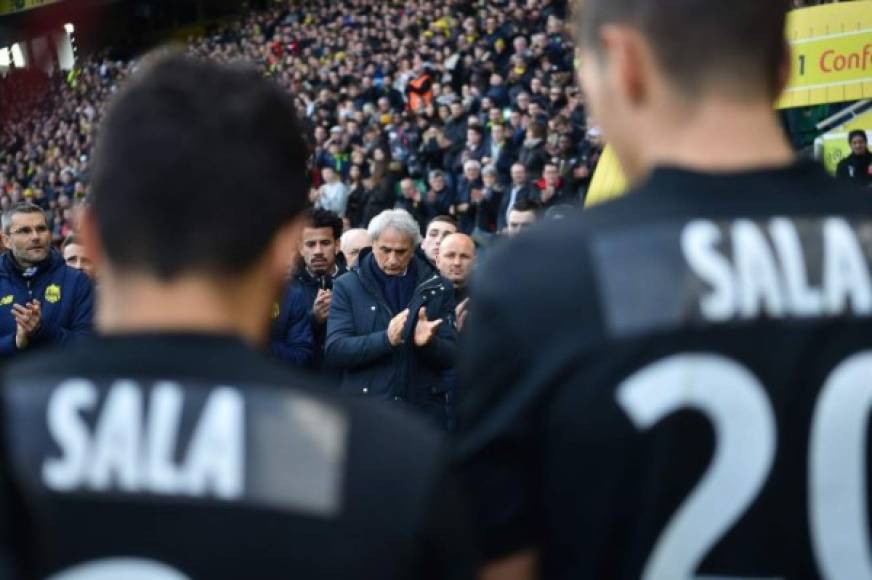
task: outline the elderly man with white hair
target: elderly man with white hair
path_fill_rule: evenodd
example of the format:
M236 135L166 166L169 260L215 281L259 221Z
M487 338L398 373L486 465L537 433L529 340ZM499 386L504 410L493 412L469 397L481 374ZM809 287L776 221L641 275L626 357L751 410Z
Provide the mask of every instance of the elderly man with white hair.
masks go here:
M406 210L395 209L382 212L370 222L368 230L373 247L361 250L357 267L351 273L336 280L328 319L325 358L327 365L342 370L341 392L349 395L364 396L405 404L420 411L442 427L447 425L447 387L441 376L453 366L457 336L453 321L454 307L453 287L416 248L421 240L419 225Z

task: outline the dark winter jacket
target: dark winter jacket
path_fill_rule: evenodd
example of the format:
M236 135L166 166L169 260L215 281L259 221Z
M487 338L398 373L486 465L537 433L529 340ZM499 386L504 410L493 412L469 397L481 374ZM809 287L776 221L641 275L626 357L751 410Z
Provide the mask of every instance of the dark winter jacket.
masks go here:
M315 278L301 262L295 275L293 284L301 289L303 296L303 303L308 313L313 336L313 355L311 364L312 368L318 369L323 368L323 358L326 335L326 324L319 324L314 315L313 308L319 290L323 286L328 290L332 289L335 281L347 272L347 267L343 254L337 254L336 259L337 273L332 276L328 276L323 280L319 277Z
M289 283L283 295L281 302L275 305L273 313L273 321L270 340L271 350L274 355L293 366L300 368L305 368L311 366L314 356L314 341L311 317L311 306L307 306L307 300L303 290L298 284Z
M370 249L361 252L358 266L336 281L327 328L325 359L327 366L343 370L340 391L348 395L363 396L405 404L421 412L443 427L447 424L448 387L443 378L445 371L453 366L457 339L454 321L454 302L452 285L438 273L419 251L415 256L417 277L415 289L408 307L410 311L409 320L404 331L404 342L395 347L390 344L387 333L388 325L396 314L388 305L370 268L377 267ZM414 330L417 323L417 313L421 307L425 307L428 320L442 319L443 323L430 343L422 349L414 345Z
M23 305L34 299L39 300L41 308L41 326L30 342L28 350L51 344L67 344L77 338L91 334L94 301L91 281L85 273L66 265L61 255L55 250L51 250L49 256L38 266L35 274L30 278L25 278L21 269L15 262L10 252L0 255L0 357L9 357L18 352L15 341L17 326L12 311L13 304Z

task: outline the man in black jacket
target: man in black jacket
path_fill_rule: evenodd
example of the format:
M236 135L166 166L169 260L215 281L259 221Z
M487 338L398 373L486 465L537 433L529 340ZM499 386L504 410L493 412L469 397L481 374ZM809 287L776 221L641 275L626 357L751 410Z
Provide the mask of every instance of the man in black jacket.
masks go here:
M456 334L453 322L454 303L452 286L416 248L420 240L418 225L407 211L387 210L371 221L369 232L374 245L361 253L358 268L336 281L328 320L325 359L327 365L344 371L340 391L349 395L365 396L404 403L422 412L440 426L446 425L446 386L442 378L444 371L452 367L456 343Z
M498 231L502 231L507 227L508 223L509 213L515 205L517 203L523 200L530 200L535 198L535 192L532 186L528 183L526 169L522 163L516 163L511 166L511 183L502 197L499 211L497 215L497 225Z
M342 232L342 221L335 213L321 209L314 209L309 212L308 221L303 230L300 248L301 261L292 283L301 287L304 299L304 303L310 314L313 338L313 356L311 366L317 369L323 367L323 354L326 326L330 305L334 280L347 272L345 260L339 250L339 242Z
M869 151L867 137L865 131L861 130L855 130L850 132L848 140L851 147L851 154L839 162L837 169L837 178L852 180L862 187L872 187L872 152Z

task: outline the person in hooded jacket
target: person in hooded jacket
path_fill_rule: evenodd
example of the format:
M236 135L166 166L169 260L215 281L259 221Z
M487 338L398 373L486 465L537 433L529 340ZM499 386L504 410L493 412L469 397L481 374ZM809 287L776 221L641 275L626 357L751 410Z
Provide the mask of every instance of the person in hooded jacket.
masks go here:
M0 357L8 358L23 350L30 350L52 344L67 344L79 337L91 334L93 310L93 289L89 278L84 272L68 266L59 252L51 247L51 233L45 213L41 208L28 202L19 202L11 207L2 217L3 242L8 251L0 257Z
M369 233L374 245L361 253L357 266L335 283L327 325L325 360L327 366L342 370L340 392L348 395L363 396L405 404L426 416L435 424L444 428L448 425L447 404L447 387L443 378L444 372L453 366L457 337L453 320L455 307L452 286L416 248L420 241L419 228L413 217L404 209L384 211L370 223Z

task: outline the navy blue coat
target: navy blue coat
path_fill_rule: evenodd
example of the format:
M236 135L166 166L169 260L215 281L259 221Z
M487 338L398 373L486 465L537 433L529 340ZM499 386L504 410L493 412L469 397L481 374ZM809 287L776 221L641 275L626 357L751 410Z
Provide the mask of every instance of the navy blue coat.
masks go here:
M312 276L301 260L294 277L294 284L302 291L303 302L308 314L313 337L313 357L310 366L315 369L323 369L324 349L326 338L326 324L319 324L314 315L314 305L320 286L320 280ZM331 278L333 282L348 271L344 257L341 253L336 255L337 274Z
M41 325L35 336L31 338L28 350L51 344L66 344L79 337L91 334L94 300L92 283L84 272L67 266L58 251L52 249L47 259L40 264L36 273L30 280L25 279L9 251L0 256L0 357L9 357L19 352L15 344L16 324L12 311L13 304L24 305L35 298L41 303Z
M302 289L297 284L289 283L283 295L282 301L275 306L270 341L272 354L295 367L302 368L308 367L312 364L314 352L314 340L310 317L310 308L307 308L306 298Z
M445 370L453 368L457 338L454 322L454 301L452 285L435 270L419 251L415 257L418 275L415 292L409 305L410 312L409 321L404 331L405 342L395 347L391 346L387 334L388 325L395 314L388 305L370 269L375 257L368 248L362 252L358 266L336 281L328 320L325 358L327 365L343 370L340 391L349 395L366 396L405 403L429 416L438 426L446 427L448 419L446 408L449 388L444 379ZM413 339L418 310L424 306L429 320L441 318L443 322L430 344L423 348L415 347Z

